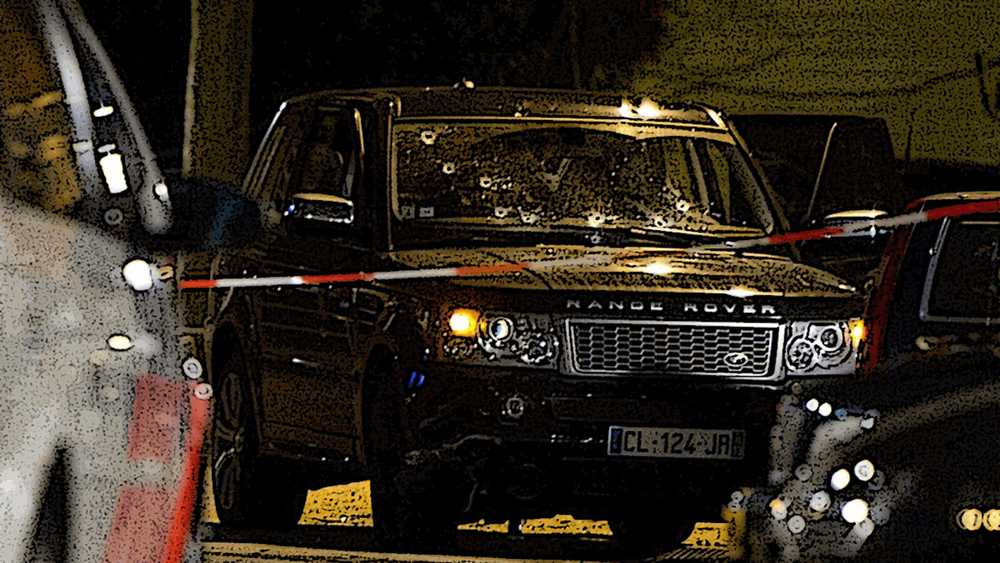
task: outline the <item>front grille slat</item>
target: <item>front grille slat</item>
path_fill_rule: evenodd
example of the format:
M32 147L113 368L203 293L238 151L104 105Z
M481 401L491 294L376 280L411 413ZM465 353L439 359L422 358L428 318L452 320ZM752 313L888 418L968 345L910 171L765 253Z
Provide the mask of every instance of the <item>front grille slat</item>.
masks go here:
M571 363L573 370L579 373L612 373L654 375L714 375L748 377L769 377L774 371L775 350L779 334L777 326L745 323L700 323L660 321L578 320L570 320L568 325L571 342ZM740 358L733 358L732 354L744 354L746 363L738 366Z

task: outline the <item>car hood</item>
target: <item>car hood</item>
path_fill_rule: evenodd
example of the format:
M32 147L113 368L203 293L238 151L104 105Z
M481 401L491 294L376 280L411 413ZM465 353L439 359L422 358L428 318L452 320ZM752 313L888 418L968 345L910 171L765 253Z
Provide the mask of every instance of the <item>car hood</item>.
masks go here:
M542 247L499 247L459 249L410 250L389 253L388 257L398 269L421 269L530 263L523 270L479 274L450 278L445 283L472 288L621 292L727 294L735 297L762 296L847 297L855 295L855 288L831 273L774 255L710 251L693 253L682 249L650 248L613 248L570 246L546 246Z

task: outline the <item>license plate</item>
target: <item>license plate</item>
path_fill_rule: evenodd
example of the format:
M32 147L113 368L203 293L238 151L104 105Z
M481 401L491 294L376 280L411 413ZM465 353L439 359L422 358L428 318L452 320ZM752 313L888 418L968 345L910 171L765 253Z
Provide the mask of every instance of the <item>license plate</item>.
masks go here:
M610 426L608 437L608 456L619 456L681 458L712 459L725 459L738 460L744 457L745 434L744 430L726 429L701 429Z

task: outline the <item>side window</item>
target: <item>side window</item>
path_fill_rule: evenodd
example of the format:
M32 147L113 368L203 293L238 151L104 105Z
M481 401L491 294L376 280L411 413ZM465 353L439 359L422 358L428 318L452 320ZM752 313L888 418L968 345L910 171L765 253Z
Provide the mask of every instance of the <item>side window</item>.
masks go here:
M362 163L361 154L362 150L355 110L343 108L319 108L308 136L304 144L301 171L296 191L302 193L319 193L352 199L360 187Z
M273 201L280 205L284 202L288 194L288 186L296 169L296 163L298 159L303 119L302 112L297 108L291 108L282 114L260 156L261 161L256 168L260 171L257 176L251 180L250 195L262 201Z

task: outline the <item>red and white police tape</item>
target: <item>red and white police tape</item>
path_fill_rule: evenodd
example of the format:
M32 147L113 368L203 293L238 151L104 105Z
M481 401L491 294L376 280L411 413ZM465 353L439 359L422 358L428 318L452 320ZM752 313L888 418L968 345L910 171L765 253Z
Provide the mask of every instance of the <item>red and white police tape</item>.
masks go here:
M587 256L570 258L470 266L372 272L364 272L306 275L210 279L184 279L179 282L180 289L242 288L286 286L339 284L363 281L387 281L394 280L469 277L529 270L596 265L612 259L604 256ZM790 243L834 237L864 236L879 228L888 228L934 221L938 219L983 213L1000 212L1000 198L951 205L889 217L853 221L838 225L754 238L738 239L715 244L693 246L682 250L688 253L712 251L738 250L756 247L781 245Z

